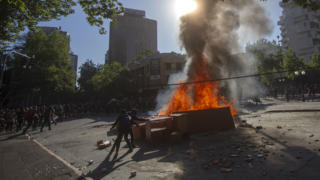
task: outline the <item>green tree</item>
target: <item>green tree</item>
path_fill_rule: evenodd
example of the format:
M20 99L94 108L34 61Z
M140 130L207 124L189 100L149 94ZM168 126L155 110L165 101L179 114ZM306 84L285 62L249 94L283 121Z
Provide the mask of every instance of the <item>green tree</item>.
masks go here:
M265 74L266 74L266 75L262 75L261 78L262 83L266 84L267 85L271 85L273 81L275 78L275 74L267 74L265 73L270 73L279 71L282 67L282 55L281 48L275 41L271 42L266 40L267 39L262 39L252 44L248 44L246 47L246 51L254 55L257 61L256 62L257 70L259 74Z
M315 54L313 54L312 58L309 64L308 64L311 69L320 70L320 59L319 55Z
M74 13L74 8L77 4L75 0L0 0L0 10L1 14L0 19L0 48L4 49L9 46L9 42L15 42L19 36L20 32L24 31L26 27L33 31L34 31L37 24L41 21L49 21L53 19L58 19L62 16L66 16ZM89 24L100 28L99 33L105 33L104 24L104 19L115 18L119 14L123 12L123 8L121 3L116 0L77 0L83 11L87 16L86 18Z
M117 62L112 62L114 63L103 65L102 67L92 78L92 82L96 93L103 96L107 98L109 97L122 96L126 94L131 90L132 86L130 71L128 67L124 66Z
M14 62L14 68L16 80L18 84L19 89L26 93L32 92L37 94L44 98L55 97L62 94L75 92L75 72L71 70L69 39L65 36L57 31L53 31L51 34L47 35L41 30L28 34L26 41L22 48L22 53L35 55L35 59L26 60L17 56Z
M284 54L283 65L284 68L286 72L286 76L290 79L295 79L295 71L301 70L305 70L307 68L307 64L305 63L303 58L301 58L297 57L296 53L291 49L289 49L287 53Z
M320 2L319 2L315 0L282 0L283 3L293 2L292 1L303 8L307 8L311 9L315 11L320 9Z
M92 62L92 60L87 59L85 63L83 63L79 69L80 69L80 76L78 80L79 85L80 89L81 92L90 93L94 92L93 91L92 77L97 73L99 69L98 70L98 65Z

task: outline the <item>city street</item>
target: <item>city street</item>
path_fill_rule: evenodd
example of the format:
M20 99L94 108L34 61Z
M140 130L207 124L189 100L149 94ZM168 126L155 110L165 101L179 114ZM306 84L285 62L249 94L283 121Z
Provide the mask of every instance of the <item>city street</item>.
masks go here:
M56 0L33 0L25 1L1 0L0 41L0 180L121 180L125 179L150 180L320 180L320 1L284 0L228 0L169 0L165 1L147 0L130 1L126 0Z
M44 150L38 145L32 141L28 140L25 135L17 134L18 135L13 134L9 135L2 135L0 138L0 174L2 180L48 180L64 180L77 179L80 177L76 173L67 166Z
M235 179L291 179L319 179L320 175L318 168L320 164L320 121L320 102L304 102L296 101L288 103L284 101L271 99L263 99L262 104L256 105L245 102L244 108L239 114L242 125L233 131L215 133L211 132L191 136L180 143L156 147L140 141L132 153L128 153L123 140L118 161L112 162L106 158L111 147L101 150L96 147L96 141L101 140L115 140L115 135L106 135L116 115L85 118L72 120L60 123L49 132L46 128L43 133L32 132L31 136L85 174L94 179L126 179L130 178L139 179Z

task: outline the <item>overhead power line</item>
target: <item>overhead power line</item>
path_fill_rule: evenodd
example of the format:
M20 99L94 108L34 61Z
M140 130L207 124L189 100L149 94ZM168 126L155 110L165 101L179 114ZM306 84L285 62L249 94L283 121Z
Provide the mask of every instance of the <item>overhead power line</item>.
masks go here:
M286 70L274 72L261 73L257 74L243 75L230 77L215 79L211 79L200 81L194 81L178 83L175 83L151 86L154 88L159 87L174 86L187 85L194 84L198 84L210 82L215 82L231 80L236 79L240 79L254 77L258 77L266 75L279 74L283 73L294 72L299 71L299 72L311 70L316 70L313 68L304 68L304 69ZM318 68L317 70L319 70Z

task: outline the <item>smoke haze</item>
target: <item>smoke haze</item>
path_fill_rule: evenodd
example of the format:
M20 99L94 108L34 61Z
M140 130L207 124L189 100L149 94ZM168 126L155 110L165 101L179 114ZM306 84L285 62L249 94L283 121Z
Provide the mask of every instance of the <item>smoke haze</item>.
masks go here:
M196 0L198 6L197 10L185 16L181 17L180 32L180 39L182 47L186 50L188 58L185 69L186 77L185 81L193 81L192 76L196 72L195 63L202 55L208 61L210 77L212 79L216 79L254 73L252 62L254 61L252 57L244 55L233 55L242 51L244 45L240 44L242 38L238 35L244 33L249 37L260 38L272 33L271 21L267 17L263 8L257 0ZM234 99L235 103L239 97L249 87L251 88L249 96L259 92L251 91L256 90L257 82L253 79L243 79L241 80L233 80L220 83L220 87L226 90L228 99ZM157 105L165 104L163 101Z

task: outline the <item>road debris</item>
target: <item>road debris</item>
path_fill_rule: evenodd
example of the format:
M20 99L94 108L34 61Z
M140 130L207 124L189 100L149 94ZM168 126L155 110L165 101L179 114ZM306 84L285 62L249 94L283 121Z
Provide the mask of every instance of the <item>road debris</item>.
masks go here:
M258 159L259 158L263 158L265 156L262 154L257 154Z
M89 160L91 161L88 161L88 166L92 165L94 161L93 160Z
M225 173L227 173L232 172L232 168L220 168L220 172Z
M131 173L130 171L130 177L128 178L132 178L136 176L137 175L136 171L132 171Z
M110 146L111 146L111 142L107 140L108 141L99 140L98 142L97 140L97 145L99 149L104 149Z
M235 154L231 154L230 157L239 157L241 155Z

